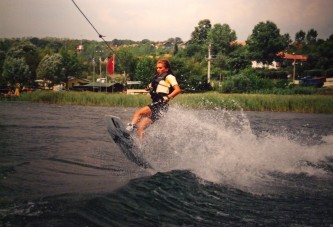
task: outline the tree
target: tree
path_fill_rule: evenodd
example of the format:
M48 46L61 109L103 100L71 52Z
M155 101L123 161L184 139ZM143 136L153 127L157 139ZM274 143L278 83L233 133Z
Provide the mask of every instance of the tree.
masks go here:
M207 53L207 51L206 46L195 43L190 43L186 48L184 51L185 56L188 57L193 57L199 61L200 61L204 58Z
M191 91L199 91L204 89L207 84L206 83L207 78L206 77L206 73L204 69L206 69L206 67L202 65L207 64L205 60L201 61L203 62L198 61L193 57L189 58L185 58L181 57L177 55L173 57L170 60L174 74L177 78L177 81L182 89L184 90Z
M315 43L317 39L318 34L316 30L312 29L311 29L307 32L306 37L306 41L308 44L313 43Z
M295 42L298 43L304 43L306 34L303 30L298 31L295 35Z
M6 58L6 53L5 52L0 50L0 75L2 75L3 67L4 62ZM0 79L0 84L2 84L3 83Z
M177 54L179 50L178 45L176 42L174 45L173 55L176 55Z
M143 39L141 42L141 44L151 44L151 41L148 39Z
M190 43L203 44L206 42L208 35L208 33L211 28L211 23L209 19L205 19L200 21L199 21L198 25L192 33L191 36Z
M21 41L12 47L8 50L7 55L8 57L19 58L24 58L24 59L26 63L29 67L29 71L31 72L30 76L26 82L27 84L25 85L32 85L34 82L36 78L36 70L40 60L38 52L37 47L31 43L27 41Z
M29 67L26 63L24 58L21 58L7 57L3 65L3 70L2 74L3 80L8 82L12 85L19 83L20 85L24 85L28 83L30 75Z
M289 47L292 43L292 41L289 34L287 33L283 35L284 42L288 45L286 46Z
M135 71L135 77L134 79L142 82L143 86L145 86L149 83L151 79L154 74L155 70L155 63L153 59L148 57L147 57L140 59L137 64Z
M38 79L49 80L53 82L53 83L57 83L62 81L66 81L65 75L64 73L62 61L63 59L61 55L59 54L54 54L52 55L46 55L41 61L38 66L37 71L37 77Z
M333 62L333 33L326 41L320 44L318 48L318 53L319 51L320 56L328 58L332 60Z
M231 27L227 24L220 25L219 23L214 25L212 29L209 30L208 35L208 42L212 44L212 52L216 54L222 52L223 54L227 54L231 52L232 49L231 42L236 40L237 39L236 32L230 28Z
M7 52L15 42L13 39L0 39L0 50Z
M178 44L183 43L182 39L180 37L176 37L175 39L175 43Z
M238 72L250 66L251 65L251 61L249 59L247 48L243 46L237 45L235 46L235 50L229 54L226 60L226 65L227 69L231 70L237 73Z
M255 26L251 35L246 42L247 43L252 59L265 64L271 64L276 58L277 53L284 50L288 45L284 37L280 35L280 31L277 27L275 23L268 21L265 23L261 22Z
M83 63L80 61L79 60L76 52L73 53L69 51L63 50L61 52L62 59L63 73L64 78L61 79L64 81L70 76L76 77L79 78L81 77L83 73L84 67Z
M134 80L135 74L135 70L137 62L137 60L134 55L129 49L130 48L121 48L117 51L116 55L115 68L115 72L126 73L126 76L128 76L130 80Z
M316 65L316 68L326 69L333 68L333 35L332 35L325 41L318 41L317 44L317 51L316 55L318 56L318 61ZM314 54L310 55L313 56L313 55Z

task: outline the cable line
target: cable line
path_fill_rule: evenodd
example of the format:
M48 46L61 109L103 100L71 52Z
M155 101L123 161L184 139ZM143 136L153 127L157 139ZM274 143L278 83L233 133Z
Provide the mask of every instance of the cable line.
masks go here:
M119 60L121 63L122 61L120 57L119 59L119 57L106 41L103 37L106 37L102 35L101 35L95 27L90 21L87 17L75 2L74 0L72 0L72 1L76 7L85 18L92 27L95 30L99 37L100 38L103 40L106 45Z

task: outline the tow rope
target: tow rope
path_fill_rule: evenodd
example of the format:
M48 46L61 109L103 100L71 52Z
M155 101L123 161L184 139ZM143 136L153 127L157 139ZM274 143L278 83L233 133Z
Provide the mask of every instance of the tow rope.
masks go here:
M119 60L121 63L121 58L119 58L115 52L106 41L103 37L106 37L102 35L101 35L95 27L90 21L88 18L83 12L80 8L75 2L76 1L72 0L73 3L80 12L92 27L95 30L99 37L100 38L103 40L106 45L111 51Z

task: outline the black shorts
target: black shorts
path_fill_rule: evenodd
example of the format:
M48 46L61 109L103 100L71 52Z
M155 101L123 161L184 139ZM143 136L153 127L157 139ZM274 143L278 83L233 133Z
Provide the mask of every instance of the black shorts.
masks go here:
M156 102L149 105L148 106L151 110L152 111L151 120L154 122L159 119L167 112L169 107L169 103L167 102Z

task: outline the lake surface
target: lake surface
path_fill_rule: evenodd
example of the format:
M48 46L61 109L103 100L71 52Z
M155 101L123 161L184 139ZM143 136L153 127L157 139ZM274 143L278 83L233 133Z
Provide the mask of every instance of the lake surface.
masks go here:
M153 166L154 170L140 168L125 157L111 138L107 131L104 116L110 114L119 116L127 124L136 108L78 106L41 104L25 102L0 102L0 226L277 226L333 226L333 115L315 114L246 112L218 110L188 110L173 106L165 117L147 129L142 147L143 156Z

